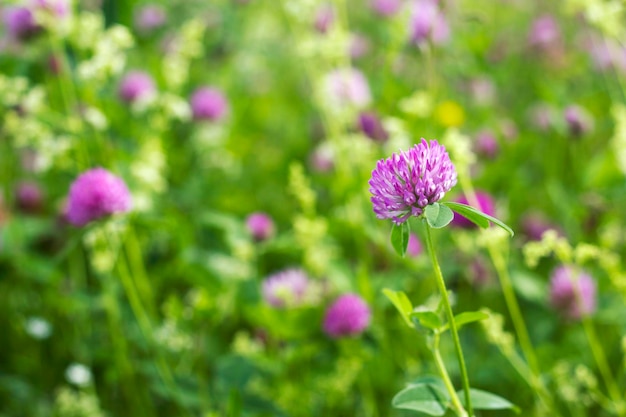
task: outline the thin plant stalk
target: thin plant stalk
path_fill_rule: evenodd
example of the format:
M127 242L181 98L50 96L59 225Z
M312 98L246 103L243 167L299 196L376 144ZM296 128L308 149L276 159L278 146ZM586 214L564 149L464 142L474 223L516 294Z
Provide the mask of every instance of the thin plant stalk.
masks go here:
M452 406L458 415L465 415L466 413L460 401L452 383L439 350L440 332L435 332L433 339L433 347L432 351L438 371L450 396Z
M518 302L515 293L506 263L501 251L492 241L487 244L487 250L494 266L496 270L506 305L508 310L523 353L526 359L530 373L525 379L534 390L545 407L552 412L556 413L556 409L547 390L540 377L541 373L537 358ZM460 180L461 186L471 205L480 209L480 205L472 185L466 178L471 178L468 176L462 176Z
M435 273L437 285L441 294L442 300L449 324L460 370L464 393L466 409L470 417L473 415L470 393L470 389L469 380L458 332L444 280L434 249L431 235L430 226L425 222L426 234L426 238L428 249Z

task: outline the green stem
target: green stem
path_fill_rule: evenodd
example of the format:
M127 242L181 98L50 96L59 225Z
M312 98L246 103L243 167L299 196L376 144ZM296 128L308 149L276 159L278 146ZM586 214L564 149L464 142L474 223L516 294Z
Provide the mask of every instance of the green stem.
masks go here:
M615 409L618 416L626 416L626 408L618 387L612 374L604 352L600 344L592 322L588 315L583 314L582 319L582 324L596 363L604 381Z
M543 405L554 415L558 414L549 394L540 377L541 373L532 343L522 314L515 293L506 263L501 251L496 246L493 241L487 244L487 250L496 270L507 308L511 317L512 322L524 356L528 364L529 372L526 376L520 373L528 383L535 391ZM464 175L460 181L463 190L471 205L480 209L480 205L468 175Z
M466 408L470 417L472 417L473 413L470 395L470 387L465 362L454 316L450 303L444 279L435 253L431 235L430 227L426 222L425 224L428 250L430 255L431 261L435 270L436 280L447 316L460 369L464 393Z
M437 332L435 332L433 342L433 347L432 351L439 374L443 380L445 386L451 398L452 406L458 415L462 416L467 415L460 401L452 383L439 350L439 344L440 334Z

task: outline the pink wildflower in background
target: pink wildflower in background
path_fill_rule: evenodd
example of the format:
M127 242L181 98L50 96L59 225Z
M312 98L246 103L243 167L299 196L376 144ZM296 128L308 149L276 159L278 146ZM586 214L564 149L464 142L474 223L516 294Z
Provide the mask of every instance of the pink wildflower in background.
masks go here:
M423 248L422 244L418 238L415 234L412 233L409 235L409 239L406 251L407 254L412 257L417 257L423 253Z
M228 103L226 98L221 91L216 88L210 87L200 87L191 96L190 101L193 117L196 120L218 121L225 117L228 111Z
M370 103L372 99L367 79L360 71L354 68L341 68L333 71L327 74L324 80L324 87L329 99L335 104L340 107L354 107L361 108L366 106Z
M333 6L330 4L324 4L318 9L315 17L314 26L316 30L320 33L325 34L328 32L335 20L335 12Z
M41 188L37 183L30 181L23 181L17 184L16 197L17 207L24 212L29 213L34 213L38 211L42 208L43 200L43 194Z
M119 96L124 102L132 103L147 98L152 95L153 95L156 89L152 78L148 73L140 71L131 71L124 76L119 86L118 91Z
M583 108L577 105L571 105L566 107L563 115L569 131L572 136L581 136L593 129L593 120L590 114Z
M275 231L274 223L271 217L265 213L260 212L256 212L249 215L246 219L246 226L249 232L256 241L262 241L266 240L270 238L274 235Z
M36 23L33 12L28 7L8 7L2 11L3 22L7 30L8 35L14 39L19 40L26 40L42 31L42 27Z
M596 305L596 285L592 277L583 271L567 266L561 266L555 269L550 279L550 302L552 307L569 319L574 320L578 320L584 315L590 315L595 311Z
M378 141L383 142L387 140L389 136L387 132L384 128L381 121L377 114L373 112L361 112L359 115L359 127L362 132L371 139Z
M372 0L371 5L372 9L378 14L384 17L389 17L395 15L399 11L402 4L402 0Z
M134 26L137 31L144 34L157 30L166 23L166 14L164 9L158 5L154 4L147 4L137 10L134 15Z
M323 329L326 334L332 338L338 338L358 335L364 331L370 324L371 316L370 308L361 297L355 294L349 293L341 296L327 309L323 324Z
M121 213L129 211L132 206L132 201L130 193L123 180L102 168L95 168L82 173L72 184L69 193L66 215L69 222L77 226L83 226L90 222L107 216L116 213Z
M369 181L371 197L374 211L378 219L391 219L397 224L403 223L411 216L420 216L427 205L437 202L457 183L457 173L444 146L439 144L436 140L428 142L424 139L408 151L394 154L389 158L378 161Z
M439 45L444 43L449 39L450 31L446 17L440 9L438 0L414 0L412 3L412 11L409 24L410 40L413 43L418 45L430 41L434 44Z
M295 307L300 306L306 303L309 290L311 286L308 278L304 271L293 268L281 271L269 276L262 284L262 296L266 303L276 308Z

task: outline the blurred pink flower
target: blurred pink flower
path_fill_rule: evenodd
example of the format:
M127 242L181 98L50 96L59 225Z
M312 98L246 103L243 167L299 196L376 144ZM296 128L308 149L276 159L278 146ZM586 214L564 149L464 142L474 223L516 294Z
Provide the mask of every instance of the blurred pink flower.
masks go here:
M102 168L95 168L82 173L72 184L69 193L66 211L66 216L69 222L77 226L82 226L90 222L107 216L116 213L121 213L129 211L132 206L132 199L127 187L123 180Z
M402 4L402 0L371 0L371 6L374 11L380 15L386 17L390 17L398 12Z
M119 97L124 101L130 103L142 100L148 97L154 93L156 89L152 78L148 73L141 71L131 71L124 76L121 81L118 90Z
M276 308L297 307L303 305L306 301L307 294L310 287L310 282L305 272L299 269L293 268L281 271L271 275L264 280L262 284L262 295L266 303Z
M318 32L323 34L327 33L330 28L335 20L335 12L333 6L330 4L323 4L317 11L315 16L314 27Z
M156 4L149 4L141 6L135 13L134 18L134 27L138 32L146 34L160 28L166 23L167 17L164 9L160 6Z
M226 98L221 91L216 88L210 87L202 87L195 90L190 99L190 103L194 120L201 120L218 121L225 117L228 111L228 103Z
M543 15L533 20L528 36L528 41L531 46L542 48L546 48L551 46L556 42L560 40L560 30L556 21L551 15Z
M415 44L419 45L430 40L433 44L439 45L444 43L449 39L450 31L446 17L440 9L438 0L415 0L411 3L412 9L409 26L410 30L410 41Z
M590 315L596 310L596 285L592 277L583 271L567 266L560 266L554 270L550 280L550 302L553 308L557 310L570 320L578 320L584 315Z
M355 294L349 293L341 296L327 309L324 320L323 325L324 332L331 338L337 338L360 335L369 325L371 318L370 308L361 297Z
M341 68L333 71L327 74L324 79L324 85L329 99L340 107L344 107L353 106L359 108L367 106L372 100L368 82L362 72L354 68Z
M249 232L256 241L262 241L266 240L270 238L274 235L275 231L274 223L271 217L265 213L261 212L256 212L249 215L246 219L246 226Z

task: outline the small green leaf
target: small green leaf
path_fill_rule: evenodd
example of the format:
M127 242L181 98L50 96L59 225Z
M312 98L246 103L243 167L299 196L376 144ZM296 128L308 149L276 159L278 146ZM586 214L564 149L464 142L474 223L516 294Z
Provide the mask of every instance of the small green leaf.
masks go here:
M408 222L405 222L399 225L393 224L390 237L391 243L396 252L399 256L404 257L406 253L407 248L409 239L410 227Z
M448 207L477 225L483 228L489 227L489 221L490 221L507 231L511 236L514 236L514 231L507 225L503 222L468 205L454 202L444 202L441 204Z
M489 317L489 314L483 311L474 311L472 312L464 312L459 314L455 316L455 322L458 328L466 324L486 319Z
M413 309L412 304L404 292L400 291L394 291L386 288L382 290L384 294L393 304L401 315L404 320L408 326L413 328L414 326L409 317Z
M452 220L454 216L453 212L447 207L438 203L433 203L433 204L426 206L424 211L426 219L429 225L434 228L442 228L449 224Z
M424 384L420 383L411 385L404 389L394 396L392 403L393 407L401 409L417 411L434 416L443 416L448 408L449 401L447 393L438 386L428 383Z
M519 406L518 407L507 400L497 395L481 390L470 388L470 398L474 409L488 410L509 409L513 410L516 414L520 412ZM462 390L457 392L463 406L465 406L464 393Z
M410 317L419 321L420 325L429 329L436 330L440 329L442 327L442 323L439 315L435 312L430 310L422 309L410 313Z

